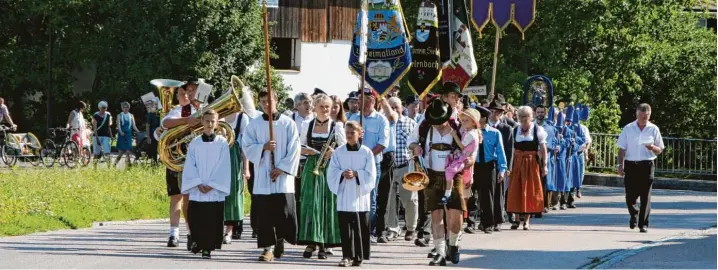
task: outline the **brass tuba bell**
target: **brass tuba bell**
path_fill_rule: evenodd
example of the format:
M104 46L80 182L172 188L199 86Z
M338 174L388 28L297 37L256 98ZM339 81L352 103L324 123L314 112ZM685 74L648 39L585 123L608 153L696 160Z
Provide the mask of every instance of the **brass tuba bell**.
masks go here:
M199 124L194 126L180 126L170 129L161 135L158 145L158 153L160 161L170 169L179 172L183 170L186 154L186 147L193 139L202 134L202 126ZM200 118L204 112L211 109L215 110L218 114L219 118L223 118L243 110L240 101L237 95L236 89L241 89L245 86L237 77L233 75L230 89L212 103L200 109L189 117ZM236 139L233 128L228 123L220 121L217 127L217 134L222 135L226 138L230 145L234 144Z
M429 182L429 179L423 166L418 157L414 157L410 162L413 162L414 166L413 166L415 170L404 174L403 178L403 182L402 186L406 189L410 191L419 191L425 189Z

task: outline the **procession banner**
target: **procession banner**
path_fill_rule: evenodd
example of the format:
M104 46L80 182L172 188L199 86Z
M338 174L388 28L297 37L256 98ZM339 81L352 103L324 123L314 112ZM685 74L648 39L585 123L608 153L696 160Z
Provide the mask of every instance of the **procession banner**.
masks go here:
M453 22L452 17L453 11L453 0L437 0L438 2L437 13L438 11L439 34L439 38L440 60L443 66L445 63L447 65L451 58L451 53L453 49L453 39L452 26Z
M453 37L453 46L450 61L448 65L444 66L442 73L442 80L444 83L449 82L455 83L463 90L477 73L478 69L474 55L472 41L470 34L469 21L468 14L464 0L453 0L453 12L451 22Z
M411 69L408 74L408 82L410 89L422 99L439 81L441 77L441 63L439 57L438 23L436 6L432 0L422 0L417 19L417 26L412 48L412 58L413 60Z
M412 57L401 10L398 0L370 0L365 4L368 17L368 34L365 65L360 62L361 51L361 20L358 19L355 25L354 34L349 62L350 69L358 75L362 74L364 66L367 68L366 81L373 90L382 96L389 91L408 71L412 62Z
M471 16L474 26L481 36L482 31L490 21L502 31L512 23L521 33L523 40L525 31L533 24L535 17L535 0L469 0L471 3Z

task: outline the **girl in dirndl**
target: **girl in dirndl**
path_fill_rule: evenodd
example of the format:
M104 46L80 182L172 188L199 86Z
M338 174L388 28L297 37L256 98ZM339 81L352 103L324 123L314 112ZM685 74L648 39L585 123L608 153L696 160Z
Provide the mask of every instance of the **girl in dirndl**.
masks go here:
M337 247L341 245L341 238L339 226L336 195L329 190L326 177L328 165L321 168L315 167L320 163L328 164L334 149L345 144L346 140L343 124L332 120L330 116L333 100L325 94L319 94L314 99L316 118L304 123L301 129L300 140L302 145L306 145L318 151L322 151L332 140L335 144L332 148L327 148L322 161L320 155L309 149L302 149L302 154L308 156L301 175L300 209L298 243L307 246L303 254L304 258L311 258L314 251L318 249L318 259L327 259L332 247Z

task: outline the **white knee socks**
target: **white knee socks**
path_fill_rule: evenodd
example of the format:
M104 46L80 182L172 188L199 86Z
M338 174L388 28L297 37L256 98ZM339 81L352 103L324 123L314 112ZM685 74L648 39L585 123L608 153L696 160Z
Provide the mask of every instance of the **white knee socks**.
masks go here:
M173 236L177 238L179 237L179 227L177 226L170 226L169 236Z
M452 246L457 246L458 244L459 234L461 233L454 233L450 231L449 234L449 245Z
M446 257L446 243L445 239L441 238L443 239L435 239L434 243L435 243L436 252L441 255L441 256Z

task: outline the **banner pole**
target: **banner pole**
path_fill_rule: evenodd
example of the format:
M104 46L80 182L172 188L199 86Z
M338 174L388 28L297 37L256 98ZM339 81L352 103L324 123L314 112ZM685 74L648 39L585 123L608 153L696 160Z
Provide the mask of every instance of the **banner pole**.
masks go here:
M496 27L495 46L493 58L493 68L492 73L491 88L489 96L489 101L493 100L495 92L496 78L497 68L497 64L499 49L500 34L501 34L500 28L497 25Z

